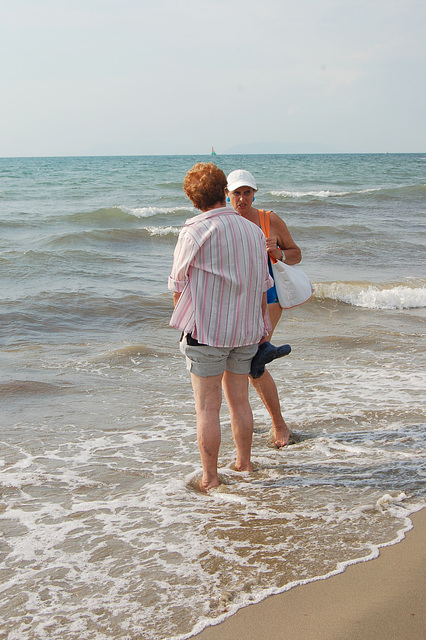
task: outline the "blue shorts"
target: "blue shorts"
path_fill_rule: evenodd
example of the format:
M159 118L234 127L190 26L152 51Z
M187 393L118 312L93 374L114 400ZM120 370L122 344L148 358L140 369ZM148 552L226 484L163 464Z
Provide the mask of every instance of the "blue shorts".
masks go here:
M275 283L271 288L267 290L267 304L271 304L274 303L279 302L275 285ZM270 257L268 255L268 266L269 272L272 278L273 278L272 264L271 261Z
M275 285L275 283L271 288L267 290L267 304L271 304L274 303L279 302Z

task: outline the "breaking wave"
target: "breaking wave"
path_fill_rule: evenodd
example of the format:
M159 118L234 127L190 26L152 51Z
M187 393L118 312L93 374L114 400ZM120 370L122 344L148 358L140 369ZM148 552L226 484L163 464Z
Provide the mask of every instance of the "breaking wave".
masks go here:
M334 282L330 283L315 283L315 298L326 298L346 303L354 306L372 309L399 309L422 308L426 307L426 286L422 285L403 284L391 285L376 285L366 282Z
M355 194L365 194L380 190L378 189L372 188L354 192L348 191L334 191L326 189L324 190L300 191L282 190L276 190L270 191L271 196L286 198L323 198L342 197Z

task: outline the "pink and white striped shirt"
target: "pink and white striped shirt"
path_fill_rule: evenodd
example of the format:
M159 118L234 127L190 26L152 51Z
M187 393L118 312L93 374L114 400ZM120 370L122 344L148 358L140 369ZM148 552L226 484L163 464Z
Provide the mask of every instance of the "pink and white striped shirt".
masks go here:
M234 347L258 343L271 328L268 313L263 319L262 308L262 294L274 283L268 272L265 237L259 227L237 214L233 209L224 207L210 210L187 220L180 233L174 254L174 261L168 284L169 290L181 293L171 318L170 325L192 335L201 343L217 347Z

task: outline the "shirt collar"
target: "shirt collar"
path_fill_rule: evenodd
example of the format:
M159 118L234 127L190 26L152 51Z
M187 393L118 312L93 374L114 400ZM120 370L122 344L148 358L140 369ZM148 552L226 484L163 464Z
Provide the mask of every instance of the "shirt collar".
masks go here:
M185 225L189 225L194 224L198 222L212 218L219 215L239 215L233 208L227 207L222 207L220 208L216 208L199 214L185 221Z

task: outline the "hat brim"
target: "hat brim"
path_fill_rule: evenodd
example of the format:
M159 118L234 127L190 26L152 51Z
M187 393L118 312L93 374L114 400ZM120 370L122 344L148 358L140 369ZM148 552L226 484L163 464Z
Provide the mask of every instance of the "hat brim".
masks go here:
M227 185L227 190L232 193L232 192L241 187L246 186L247 186L257 191L258 189L256 184L245 181L236 181Z

